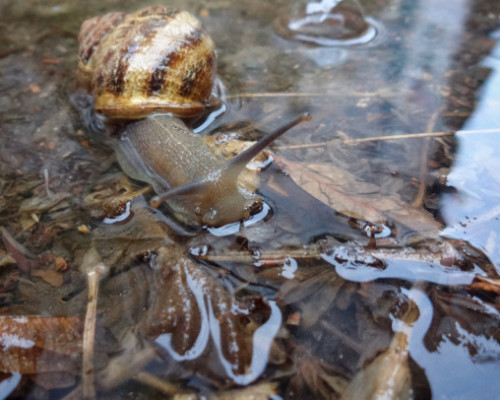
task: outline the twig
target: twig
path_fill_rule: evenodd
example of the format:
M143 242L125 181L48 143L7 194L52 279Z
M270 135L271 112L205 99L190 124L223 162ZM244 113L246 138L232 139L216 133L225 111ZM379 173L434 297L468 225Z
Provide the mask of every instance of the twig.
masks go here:
M421 154L421 161L419 179L419 188L417 196L412 204L416 208L422 207L424 200L425 196L426 188L425 176L427 172L428 156L429 149L430 145L430 137L426 137L424 142L423 147ZM438 110L432 114L432 115L427 126L427 131L432 132L436 124L437 119L441 112L441 110Z
M103 275L107 273L108 269L103 263L99 263L87 272L88 284L88 300L84 326L83 342L82 379L83 397L86 399L95 399L96 395L95 387L94 368L94 349L95 339L96 317L96 313L98 297L99 283Z
M271 121L272 121L277 118L281 111L278 110L271 113L262 119L255 123L242 129L241 129L237 131L243 135L253 130L257 130L262 128L264 126Z
M430 137L443 137L459 135L485 134L494 133L500 133L500 128L493 128L495 129L473 130L466 130L442 132L416 133L414 134L390 135L355 139L350 139L346 133L337 130L338 135L343 137L343 139L334 138L328 141L309 144L281 146L277 146L276 149L280 150L289 149L291 150L324 147L335 142L339 142L344 145L353 145L361 143L383 141L413 139L418 139Z
M154 388L168 396L173 396L179 393L179 388L176 386L157 377L146 372L140 372L135 375L134 379L142 383L150 386Z
M359 354L362 354L364 350L364 347L349 336L344 333L334 325L326 321L321 321L320 323L322 327L323 327L328 331L339 338L342 342L355 351Z
M275 98L304 97L326 97L324 98L333 97L372 97L381 96L382 94L386 94L386 92L376 91L378 92L344 92L340 91L335 93L327 93L311 92L307 93L293 92L271 92L249 93L244 93L228 95L227 94L226 99L254 98Z
M49 198L53 198L54 196L53 192L50 190L49 185L49 172L47 168L44 168L43 172L44 176L44 180L46 193Z
M285 262L287 258L292 258L296 260L305 259L307 260L312 258L316 259L321 257L321 251L313 247L307 248L302 249L292 250L288 249L285 251L263 251L258 258L247 252L235 251L229 251L222 254L213 255L209 254L201 256L196 256L196 259L206 261L217 263L224 262L257 263L263 266L272 266L281 265Z
M346 139L341 143L348 145L377 141L399 140L408 139L417 139L432 137L437 137L454 136L457 132L450 131L448 132L436 132L420 133L412 134L390 135L376 137L372 137L356 139ZM495 130L495 132L500 132L500 130Z

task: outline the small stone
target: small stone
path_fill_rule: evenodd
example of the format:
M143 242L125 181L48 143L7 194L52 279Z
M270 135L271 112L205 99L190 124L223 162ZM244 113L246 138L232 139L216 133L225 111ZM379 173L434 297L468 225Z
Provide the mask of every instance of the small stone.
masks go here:
M30 91L34 94L37 94L41 92L41 88L38 85L34 84L30 84L29 87Z
M55 270L59 272L61 272L66 271L68 267L67 263L64 258L60 257L56 257L55 262Z
M87 225L83 224L77 227L77 230L81 233L85 234L89 234L90 233L90 229Z

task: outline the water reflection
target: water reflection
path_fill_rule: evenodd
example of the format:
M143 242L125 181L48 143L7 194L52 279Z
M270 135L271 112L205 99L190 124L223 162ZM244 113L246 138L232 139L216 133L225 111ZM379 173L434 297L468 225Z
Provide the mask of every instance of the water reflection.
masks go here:
M366 16L359 2L352 0L323 0L319 2L309 2L304 6L294 6L288 12L279 16L275 22L276 29L283 36L295 40L328 47L337 46L351 46L367 44L375 39L382 31L381 24L373 18Z
M416 304L419 310L419 317L412 327L409 347L412 358L424 369L431 388L433 398L458 398L463 399L476 398L479 392L481 398L496 398L499 389L497 361L500 356L500 346L497 340L481 335L476 335L462 328L458 322L453 322L459 336L443 335L436 351L430 351L426 345L424 338L428 334L434 314L432 302L427 295L418 289L413 289L407 292L408 298ZM499 316L496 310L495 315Z
M15 389L20 382L22 377L22 375L18 373L12 373L10 377L3 379L0 383L0 399L7 399L9 396Z
M500 60L497 55L500 49L498 44L493 51L493 55L482 61L485 67L491 68L491 72L481 91L480 100L473 113L463 127L463 131L457 133L458 145L458 150L453 168L448 176L448 185L456 189L458 193L446 195L443 200L442 211L448 226L442 232L443 236L467 241L485 252L500 273L500 248L498 244L498 235L500 235L500 211L498 207L500 203L500 182L498 172L500 168L500 118L498 112L500 105ZM499 31L492 36L500 36Z

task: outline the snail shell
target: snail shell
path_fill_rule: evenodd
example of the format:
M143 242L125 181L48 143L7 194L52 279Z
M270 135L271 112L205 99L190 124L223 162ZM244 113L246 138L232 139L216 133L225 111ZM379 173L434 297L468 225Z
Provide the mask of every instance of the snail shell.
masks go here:
M186 117L198 114L203 110L210 98L215 75L215 60L214 43L202 27L200 21L188 12L169 7L151 6L128 15L116 12L87 20L82 25L78 39L80 44L79 57L79 83L94 94L95 109L110 118L121 119L139 119L156 112L167 112Z

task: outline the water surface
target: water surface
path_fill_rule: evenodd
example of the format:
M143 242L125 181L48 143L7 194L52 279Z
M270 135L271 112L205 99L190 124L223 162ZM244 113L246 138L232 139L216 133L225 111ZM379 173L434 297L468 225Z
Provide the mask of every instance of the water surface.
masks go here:
M276 21L291 19L306 2L173 1L168 4L188 10L200 19L216 44L222 110L197 124L201 135L211 135L219 145L232 144L237 136L252 140L307 111L313 118L281 137L268 157L251 166L261 170L258 190L266 202L262 212L250 220L214 230L185 228L165 206L156 211L147 204L153 193L143 183L126 178L115 160L112 135L92 131L82 116L82 103L75 100L79 25L87 18L112 11L132 12L150 3L126 1L47 1L5 2L1 4L0 87L0 221L3 241L0 245L0 398L165 398L276 398L293 399L370 398L375 393L386 398L494 398L500 388L497 376L500 358L499 313L499 153L499 5L489 1L399 0L352 3L377 34L352 42L309 41L279 32ZM89 276L103 270L93 319ZM338 21L338 14L323 21Z

